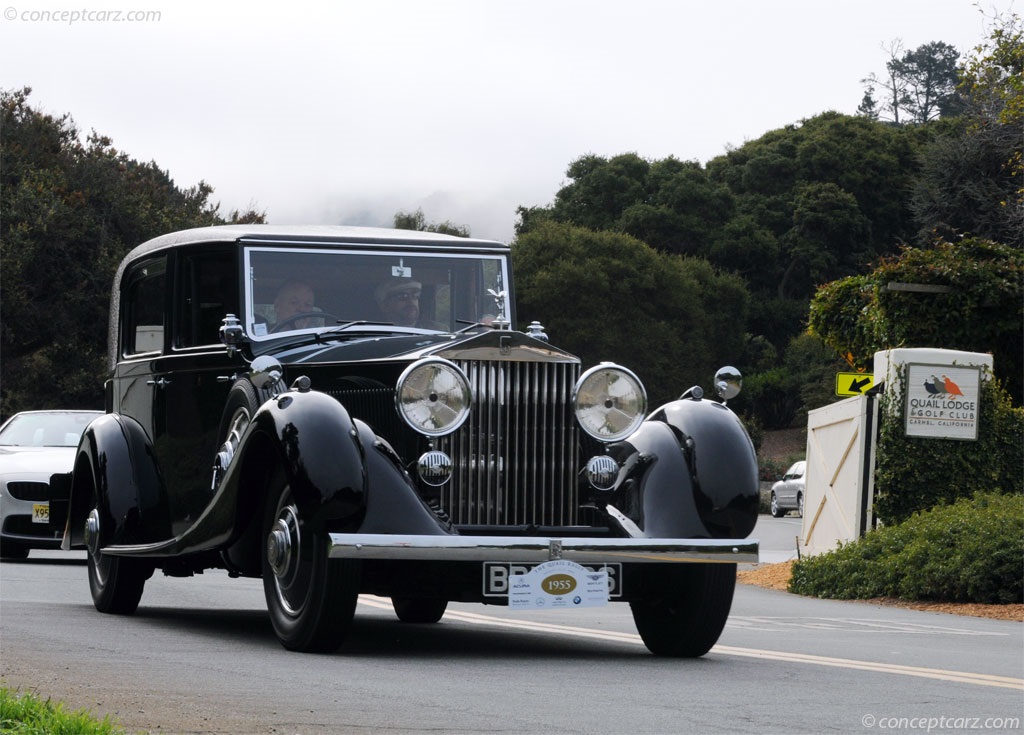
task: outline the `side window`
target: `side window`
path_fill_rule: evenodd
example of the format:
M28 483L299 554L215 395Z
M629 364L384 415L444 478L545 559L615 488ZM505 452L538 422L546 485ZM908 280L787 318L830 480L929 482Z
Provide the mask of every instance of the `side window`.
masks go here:
M122 289L122 324L121 337L123 355L129 355L161 351L164 346L166 278L166 256L143 262L126 274Z
M220 250L207 247L202 250L180 253L177 285L178 302L174 348L186 348L200 345L219 344L219 330L226 313L239 314L238 280L234 248Z

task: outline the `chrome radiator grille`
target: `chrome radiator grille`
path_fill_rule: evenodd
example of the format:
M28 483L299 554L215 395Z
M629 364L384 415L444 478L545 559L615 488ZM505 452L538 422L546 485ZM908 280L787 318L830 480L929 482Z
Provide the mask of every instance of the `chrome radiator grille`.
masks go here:
M578 431L571 409L571 392L580 370L577 362L544 362L456 360L469 378L473 393L472 413L464 426L452 435L437 441L438 448L448 453L455 465L452 480L442 489L441 504L456 524L481 525L573 525L577 523L578 499L576 476L578 469Z

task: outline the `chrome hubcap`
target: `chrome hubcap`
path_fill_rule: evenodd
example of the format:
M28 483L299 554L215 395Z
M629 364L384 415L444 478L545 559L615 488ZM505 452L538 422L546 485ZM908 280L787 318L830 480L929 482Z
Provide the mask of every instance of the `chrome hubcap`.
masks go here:
M279 518L271 529L267 541L267 559L276 577L282 577L287 571L291 560L292 550L292 538L288 523L284 518Z
M84 529L84 538L87 549L90 554L95 557L99 551L100 520L98 510L94 508L90 512L85 522Z

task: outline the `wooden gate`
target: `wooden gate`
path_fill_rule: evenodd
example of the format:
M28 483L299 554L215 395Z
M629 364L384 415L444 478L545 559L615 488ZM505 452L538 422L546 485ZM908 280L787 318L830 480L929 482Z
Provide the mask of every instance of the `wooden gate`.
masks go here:
M877 420L877 399L873 396L857 396L809 412L807 441L804 509L800 549L801 554L816 554L835 549L838 543L852 541L863 535L872 525L871 509L873 498L874 454Z

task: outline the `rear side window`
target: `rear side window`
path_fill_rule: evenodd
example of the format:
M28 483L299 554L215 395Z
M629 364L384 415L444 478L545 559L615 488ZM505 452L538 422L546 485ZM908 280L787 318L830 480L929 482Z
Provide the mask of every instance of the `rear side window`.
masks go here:
M207 247L202 249L180 252L176 290L179 295L177 310L178 318L174 348L185 348L203 345L219 344L219 330L227 313L239 314L238 281L235 249L215 249Z
M166 256L145 261L132 268L126 275L122 288L123 299L121 336L122 352L125 356L163 351L164 345L166 290Z

